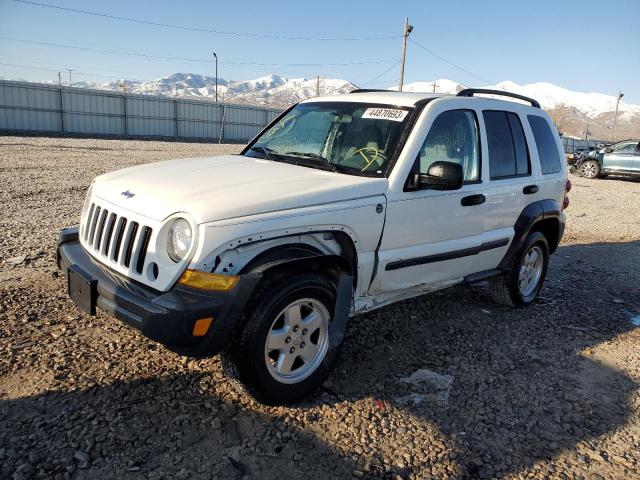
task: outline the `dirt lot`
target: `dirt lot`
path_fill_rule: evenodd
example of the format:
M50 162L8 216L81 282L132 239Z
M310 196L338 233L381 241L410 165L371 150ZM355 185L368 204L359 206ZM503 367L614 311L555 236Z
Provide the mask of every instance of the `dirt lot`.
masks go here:
M561 247L554 256L546 284L536 304L524 310L504 309L493 304L485 287L458 288L399 303L352 320L338 368L318 395L296 408L266 408L234 392L223 378L217 357L203 362L180 358L105 315L86 317L67 299L64 281L55 268L54 246L58 229L77 223L86 187L97 173L158 159L235 152L239 146L153 142L0 137L0 478L180 478L426 478L640 478L640 316L640 182L616 179L589 181L573 177L569 224Z

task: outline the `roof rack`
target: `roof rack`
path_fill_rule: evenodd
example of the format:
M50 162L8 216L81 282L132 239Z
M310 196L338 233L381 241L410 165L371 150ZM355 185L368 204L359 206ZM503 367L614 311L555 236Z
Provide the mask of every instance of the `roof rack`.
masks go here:
M359 89L359 88L348 92L351 93L362 93L381 92L393 92L392 90L382 89Z
M464 89L457 93L457 96L466 97L472 97L476 94L488 94L493 95L504 96L514 98L528 102L535 108L541 108L540 103L534 99L521 95L509 92L490 89L476 88L468 88Z

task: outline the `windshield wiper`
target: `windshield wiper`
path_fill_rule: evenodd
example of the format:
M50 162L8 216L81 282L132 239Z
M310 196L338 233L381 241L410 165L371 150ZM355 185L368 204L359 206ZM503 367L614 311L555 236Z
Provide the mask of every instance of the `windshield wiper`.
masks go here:
M311 152L287 152L283 155L289 155L294 156L311 158L320 162L325 168L325 169L329 170L333 172L340 172L345 170L339 165L334 164L324 157Z
M253 151L263 153L267 159L272 160L276 160L270 156L271 153L277 153L276 151L268 147L260 146L254 146L250 148L250 151Z

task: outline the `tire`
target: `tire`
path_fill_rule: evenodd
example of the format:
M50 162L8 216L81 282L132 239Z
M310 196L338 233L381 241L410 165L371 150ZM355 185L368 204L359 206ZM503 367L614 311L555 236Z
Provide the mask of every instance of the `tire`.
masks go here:
M547 272L549 256L549 246L546 238L541 232L532 232L527 237L519 255L514 260L507 271L500 275L490 279L489 286L493 299L498 303L509 306L524 306L533 302L536 298L543 284Z
M598 162L594 160L586 160L580 165L579 169L581 176L591 179L597 178L600 174L600 166Z
M332 345L330 334L332 318L337 294L335 284L326 277L313 273L305 273L268 281L260 288L254 301L245 314L241 328L236 333L228 346L220 355L224 374L234 387L242 393L247 393L260 402L269 405L285 405L297 402L311 395L326 379L335 365L338 345Z

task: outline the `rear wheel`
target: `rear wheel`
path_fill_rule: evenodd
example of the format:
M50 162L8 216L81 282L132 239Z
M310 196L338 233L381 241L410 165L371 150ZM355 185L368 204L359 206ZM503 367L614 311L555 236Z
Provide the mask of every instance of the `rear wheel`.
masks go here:
M548 266L549 250L548 243L545 236L539 232L532 232L527 238L519 256L511 265L508 271L490 280L490 290L495 301L508 306L524 306L535 300L543 284Z
M258 401L268 404L290 404L305 398L316 390L331 372L336 360L336 346L329 340L336 295L336 286L327 278L317 274L299 274L266 284L260 291L257 301L246 315L242 329L220 356L224 372L236 388L251 395Z
M580 173L583 177L592 179L598 177L600 173L600 166L598 162L594 160L587 160L582 163L580 167Z

